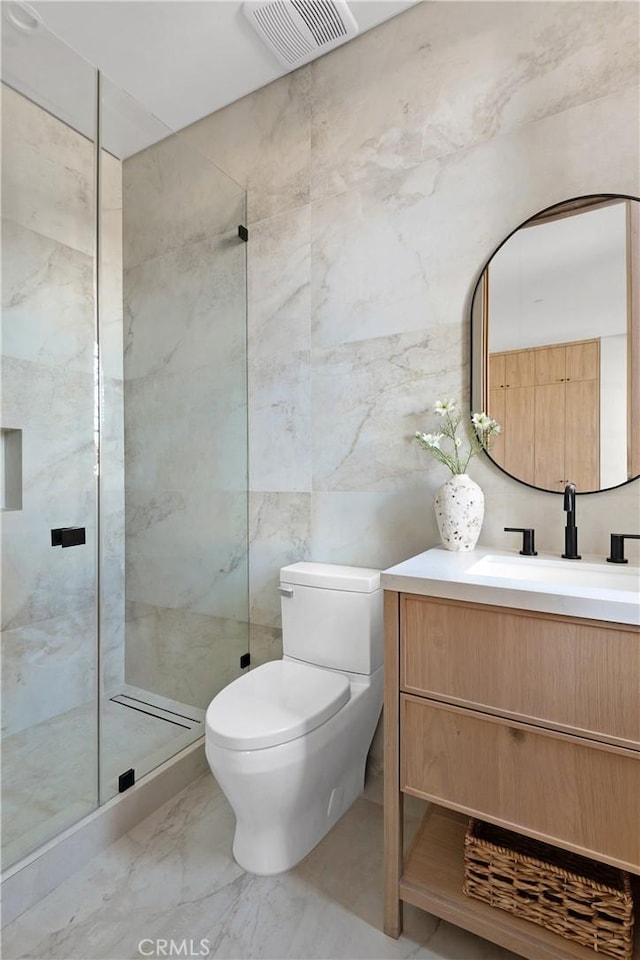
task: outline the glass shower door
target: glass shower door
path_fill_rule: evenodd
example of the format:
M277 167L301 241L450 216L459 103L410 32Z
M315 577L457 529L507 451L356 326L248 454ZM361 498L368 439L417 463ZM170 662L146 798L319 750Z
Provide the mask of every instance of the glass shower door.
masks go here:
M246 310L246 245L237 230L245 221L245 190L189 145L183 133L174 134L104 76L100 77L101 153L100 337L102 376L101 541L101 799L106 800L204 735L204 712L212 697L244 669L240 659L249 651L248 622Z
M93 809L97 802L96 514L95 355L95 148L96 79L94 70L42 28L29 35L4 24L2 42L2 368L0 425L2 493L2 865L4 869ZM56 76L48 74L45 63L56 62Z

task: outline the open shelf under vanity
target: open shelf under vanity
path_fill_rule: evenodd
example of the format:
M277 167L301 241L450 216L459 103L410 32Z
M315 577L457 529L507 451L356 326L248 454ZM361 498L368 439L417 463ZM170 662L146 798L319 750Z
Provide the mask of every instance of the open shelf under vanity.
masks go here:
M464 879L464 843L469 817L451 810L431 804L404 859L404 867L399 884L399 895L402 900L510 950L530 960L594 960L595 956L606 957L588 948L561 937L547 929L464 895L462 891ZM640 958L640 923L636 923L633 959Z

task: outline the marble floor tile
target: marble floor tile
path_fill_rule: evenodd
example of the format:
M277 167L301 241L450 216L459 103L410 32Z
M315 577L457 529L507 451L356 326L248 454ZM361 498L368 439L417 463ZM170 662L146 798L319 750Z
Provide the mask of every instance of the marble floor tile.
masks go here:
M190 957L248 958L379 958L385 960L407 957L454 960L511 960L512 954L411 907L405 907L405 932L396 942L382 933L382 806L361 797L314 851L293 870L275 877L259 877L244 873L232 859L233 814L211 775L206 773L2 931L4 959L124 960L143 956L157 938L192 941Z

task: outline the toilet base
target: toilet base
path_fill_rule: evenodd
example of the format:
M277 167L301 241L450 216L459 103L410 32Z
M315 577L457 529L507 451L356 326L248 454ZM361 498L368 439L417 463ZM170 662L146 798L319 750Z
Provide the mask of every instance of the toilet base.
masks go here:
M264 749L234 750L217 745L210 736L205 740L206 754L211 770L230 803L236 818L233 854L239 865L249 872L260 875L278 874L292 868L316 846L363 791L367 755L381 711L384 673L381 666L373 675L350 677L350 700L334 716L302 737Z
M341 781L314 799L310 805L300 811L296 817L270 825L262 824L260 829L256 831L256 824L238 818L232 849L234 858L239 865L248 872L259 875L274 875L289 870L311 852L363 792L366 761L366 753L343 777Z

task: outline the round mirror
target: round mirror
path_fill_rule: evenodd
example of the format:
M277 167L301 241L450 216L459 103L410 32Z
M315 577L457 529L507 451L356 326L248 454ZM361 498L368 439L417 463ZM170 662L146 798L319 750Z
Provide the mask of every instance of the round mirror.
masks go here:
M568 482L574 482L579 493L595 492L619 486L640 476L640 201L633 196L595 195L570 200L541 211L511 233L488 260L475 287L471 315L472 347L471 409L485 411L502 425L502 432L488 454L498 467L518 481L543 490L562 492Z

